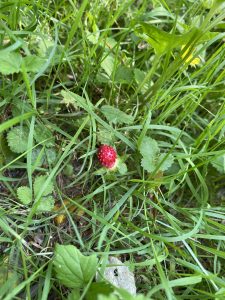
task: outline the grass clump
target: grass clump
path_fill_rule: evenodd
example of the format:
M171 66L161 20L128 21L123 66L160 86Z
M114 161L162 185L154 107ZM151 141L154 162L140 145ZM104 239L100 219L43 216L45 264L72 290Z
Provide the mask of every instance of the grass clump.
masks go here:
M0 299L101 299L225 299L224 271L225 246L224 242L225 198L224 182L225 176L225 139L224 58L225 52L223 31L225 12L224 1L133 1L83 1L78 2L66 1L0 1L0 110ZM130 295L125 291L108 283L103 277L109 256L115 256L134 272L138 296ZM120 167L112 172L100 167L96 154L100 144L107 144L116 148L120 161ZM60 265L63 261L67 265L67 269Z

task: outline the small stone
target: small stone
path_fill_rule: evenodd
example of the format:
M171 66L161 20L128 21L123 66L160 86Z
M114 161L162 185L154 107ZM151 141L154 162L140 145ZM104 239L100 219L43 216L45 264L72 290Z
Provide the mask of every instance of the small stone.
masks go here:
M128 267L123 264L120 260L114 257L109 257L109 264L116 265L118 266L108 267L107 266L104 275L105 279L109 281L110 283L119 288L122 288L126 290L132 295L136 295L136 287L134 275L129 269Z

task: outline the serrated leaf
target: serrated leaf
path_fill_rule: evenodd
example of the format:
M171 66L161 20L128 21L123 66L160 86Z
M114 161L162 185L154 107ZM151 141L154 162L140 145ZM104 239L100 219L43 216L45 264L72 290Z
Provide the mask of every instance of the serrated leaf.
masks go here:
M149 137L145 136L142 141L139 150L143 157L141 161L141 164L144 169L149 172L153 172L160 162L162 162L159 169L161 171L165 171L169 168L170 168L174 161L174 159L173 155L169 154L167 158L166 158L164 162L163 160L167 154L166 153L160 154L160 150L157 141Z
M225 154L220 156L219 156L215 158L211 161L211 165L212 164L214 168L216 168L219 173L224 174L225 172Z
M61 92L62 97L63 95L63 100L60 102L62 103L66 105L66 106L73 105L75 109L79 109L77 108L79 107L83 108L86 104L86 102L84 98L74 93L63 90Z
M35 55L31 55L24 57L23 60L26 71L29 72L37 73L42 67L42 66L46 61L46 59L39 57Z
M41 39L38 40L37 47L37 51L39 55L39 56L43 57L47 57L48 55L49 49L53 49L51 48L54 47L54 41L53 41L51 36L49 35L42 35Z
M115 73L114 81L119 83L130 84L132 81L134 77L133 75L133 71L132 69L125 66L118 66L118 67Z
M37 196L39 192L42 188L46 181L47 177L48 176L42 175L41 176L37 176L35 179L33 187L34 187L34 193L35 197ZM54 188L53 184L51 181L47 186L42 195L42 196L46 196L52 193Z
M62 97L63 95L63 101L62 99L61 103L66 105L68 107L69 105L73 105L75 108L76 109L78 108L77 104L74 98L71 94L66 91L62 90L61 93Z
M27 204L31 203L32 199L32 193L30 188L26 186L22 186L17 189L17 195L19 199L24 205L29 205Z
M150 160L154 161L156 157L159 154L160 150L157 141L149 137L145 136L142 141L140 146L139 150L143 157L149 158Z
M32 150L32 159L31 157L32 165L36 166L34 167L39 167L43 165L49 165L54 163L56 159L56 152L54 148L37 147Z
M96 255L86 256L82 255L80 251L74 246L70 245L61 245L57 244L55 250L55 255L53 261L54 269L56 273L56 277L58 278L59 282L69 288L82 288L92 279L96 272L97 268L97 263L98 261Z
M27 112L32 111L32 106L26 101L21 101L21 99L20 98L16 99L18 98L14 99L13 98L12 109L12 114L14 117L19 116L25 112Z
M32 149L31 162L33 166L38 167L42 166L43 165L45 156L44 152L44 148L40 147L35 147L37 148Z
M115 61L114 56L110 54L104 53L103 57L104 56L107 55L101 63L101 66L109 77L112 75L114 68Z
M52 132L44 126L43 125L39 125L35 127L34 138L38 143L44 142L44 144L46 147L50 147L54 145L54 137Z
M144 157L143 159L142 157L141 164L141 165L144 169L145 170L150 173L151 173L155 170L156 164L155 166L155 161L150 158L146 157Z
M44 164L46 164L50 165L54 163L56 159L56 150L53 148L49 148L45 149L45 155Z
M22 153L26 151L27 150L28 134L29 134L28 129L22 126L16 126L18 127L14 127L8 132L7 137L7 141L9 146L11 150L12 151L16 153Z
M15 153L12 152L8 145L6 138L3 134L0 134L0 149L1 163L5 162L5 163L9 162L15 158Z
M115 136L113 132L106 129L103 126L99 126L99 130L97 136L98 142L100 142L102 144L110 144L114 142L115 140Z
M9 52L1 51L0 54L0 62L1 60L0 67L0 73L2 73L4 75L8 75L19 72L21 67L22 58L21 54L14 52Z
M104 105L101 107L101 111L109 122L111 122L115 124L130 124L134 121L134 117L125 113L122 111L112 106L108 105Z
M165 162L164 160L163 162L164 158L165 158L167 154L165 153L161 154L160 155L158 161L159 162L160 162L163 161L160 166L159 170L164 172L165 171L169 169L172 165L174 161L174 156L171 154L169 154L165 160Z
M36 213L50 212L53 211L55 203L55 199L51 196L46 196L48 197L42 197L39 201L39 203L37 207Z

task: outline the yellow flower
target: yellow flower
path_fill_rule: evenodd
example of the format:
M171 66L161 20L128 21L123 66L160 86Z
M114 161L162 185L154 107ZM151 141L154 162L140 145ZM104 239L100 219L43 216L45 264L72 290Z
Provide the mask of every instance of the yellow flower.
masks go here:
M193 54L191 53L190 52L190 48L187 48L181 56L184 60L185 58L185 62L190 63L188 64L192 67L196 67L196 65L199 65L201 61L199 57L194 58ZM185 48L185 46L184 44L181 48L181 50Z

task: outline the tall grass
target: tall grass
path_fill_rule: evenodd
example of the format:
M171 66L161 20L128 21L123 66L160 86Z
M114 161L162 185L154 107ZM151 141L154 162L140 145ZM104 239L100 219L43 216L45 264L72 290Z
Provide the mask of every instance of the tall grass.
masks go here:
M225 74L224 63L224 24L225 10L224 5L210 7L210 1L133 1L38 1L0 1L0 56L3 62L5 49L10 52L17 49L23 55L37 54L42 57L47 54L45 61L36 72L29 72L23 67L21 72L1 76L0 81L0 143L0 299L66 299L67 291L56 282L52 270L51 260L55 243L74 244L85 254L96 252L100 258L110 255L118 256L134 270L138 292L146 294L150 299L225 299L224 264L225 252L224 165L225 102L224 93ZM36 216L36 207L24 207L17 199L16 187L28 184L31 188L36 174L47 174L48 178L37 198L41 197L45 188L52 179L55 184L54 196L67 216L67 222L59 225L55 221L59 211ZM197 27L195 33L187 42L186 48L176 47L158 56L153 47L135 34L135 24L145 22L173 35L181 35ZM142 168L138 145L145 136L150 136L158 141L161 150L173 154L175 161L171 168L163 174L159 172L160 162L154 173L147 173ZM120 156L124 158L128 169L125 174L109 174L101 170L96 159L96 150L102 141L102 136L115 145ZM55 138L54 147L58 158L52 163L36 167L32 157L36 146L34 138L35 129L41 124L49 129ZM6 133L16 124L29 126L28 151L18 155L5 150ZM134 117L133 124L115 124L107 121L101 111L101 105L111 105ZM63 103L62 89L79 95L75 106L72 102ZM194 57L200 57L200 63L194 68L189 65L188 55L182 57L189 46ZM75 208L73 212L63 204L66 199ZM73 171L68 173L68 165Z

